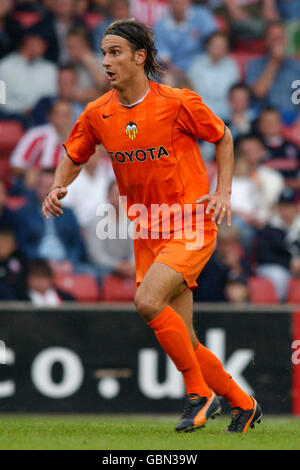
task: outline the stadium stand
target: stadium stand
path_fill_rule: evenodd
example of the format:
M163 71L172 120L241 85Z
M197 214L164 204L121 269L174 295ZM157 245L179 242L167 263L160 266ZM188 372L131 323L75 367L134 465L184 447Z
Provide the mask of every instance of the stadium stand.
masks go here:
M60 289L72 295L77 301L84 302L95 302L99 300L99 291L98 286L96 280L92 276L84 274L70 274L66 275L62 274L55 274L54 279L54 283L58 289Z
M113 275L110 275L105 277L102 283L101 290L101 301L111 301L122 302L131 301L134 299L134 295L136 290L136 283L134 279L128 279Z
M250 302L257 303L262 303L267 304L278 303L278 298L274 287L272 283L267 279L255 276L251 276L248 281L249 286L250 290Z
M296 303L300 303L300 279L299 277L297 278L293 278L290 280L288 288L287 303L291 303L295 304Z

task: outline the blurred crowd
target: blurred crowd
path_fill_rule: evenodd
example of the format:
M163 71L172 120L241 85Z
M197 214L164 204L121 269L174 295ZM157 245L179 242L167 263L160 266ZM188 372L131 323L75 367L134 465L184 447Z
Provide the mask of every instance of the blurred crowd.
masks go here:
M159 57L167 70L158 80L173 87L194 89L231 130L234 140L236 162L233 177L231 227L221 225L215 253L198 279L199 286L194 293L195 301L247 303L253 301L253 280L263 279L277 302L288 302L291 282L300 276L300 0L119 0L0 0L0 80L5 83L6 103L0 98L0 300L28 300L37 305L57 305L63 301L76 299L76 293L63 289L54 281L62 276L82 275L93 279L100 291L106 279L110 276L134 283L135 271L131 240L99 238L99 204L109 203L120 212L118 188L104 148L100 146L71 185L64 201L64 217L45 220L41 212L41 203L51 185L55 169L64 151L62 144L67 138L74 123L87 104L110 89L102 63L100 43L106 28L113 20L132 16L152 26ZM212 192L216 186L217 167L213 145L198 141L209 176ZM127 219L120 217L121 230L127 230Z

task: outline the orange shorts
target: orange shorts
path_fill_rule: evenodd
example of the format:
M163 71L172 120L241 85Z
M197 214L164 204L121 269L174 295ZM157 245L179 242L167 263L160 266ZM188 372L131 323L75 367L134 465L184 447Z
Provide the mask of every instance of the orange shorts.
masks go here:
M198 285L196 281L199 275L212 255L215 247L217 236L217 229L211 228L206 228L202 234L200 248L196 249L192 249L191 240L186 238L176 239L175 238L154 240L155 239L143 239L139 238L134 241L134 249L136 268L136 282L138 287L150 266L155 262L159 262L168 265L176 271L182 273L188 288L194 290Z

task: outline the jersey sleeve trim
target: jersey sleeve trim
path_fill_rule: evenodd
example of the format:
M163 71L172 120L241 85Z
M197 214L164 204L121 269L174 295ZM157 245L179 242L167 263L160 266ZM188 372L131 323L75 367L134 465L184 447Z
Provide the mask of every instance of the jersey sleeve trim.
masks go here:
M73 163L77 165L81 165L81 163L75 161L69 154L65 145L64 143L63 146L64 150L65 148L65 152L67 156Z
M223 138L225 134L226 130L226 126L227 127L225 123L224 124L224 131L222 137L220 138L216 141L213 143L215 144L219 143Z

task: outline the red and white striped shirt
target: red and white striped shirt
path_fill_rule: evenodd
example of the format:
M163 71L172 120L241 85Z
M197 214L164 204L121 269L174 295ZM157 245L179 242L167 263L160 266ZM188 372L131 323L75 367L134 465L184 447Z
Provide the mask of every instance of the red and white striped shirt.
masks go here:
M169 12L168 0L131 0L130 3L131 16L133 16L138 20L148 25L152 26L163 16Z
M10 166L26 169L34 167L41 168L50 168L55 169L64 152L63 144L63 140L59 137L55 128L52 124L44 124L46 125L37 126L27 131L20 140L10 156Z

